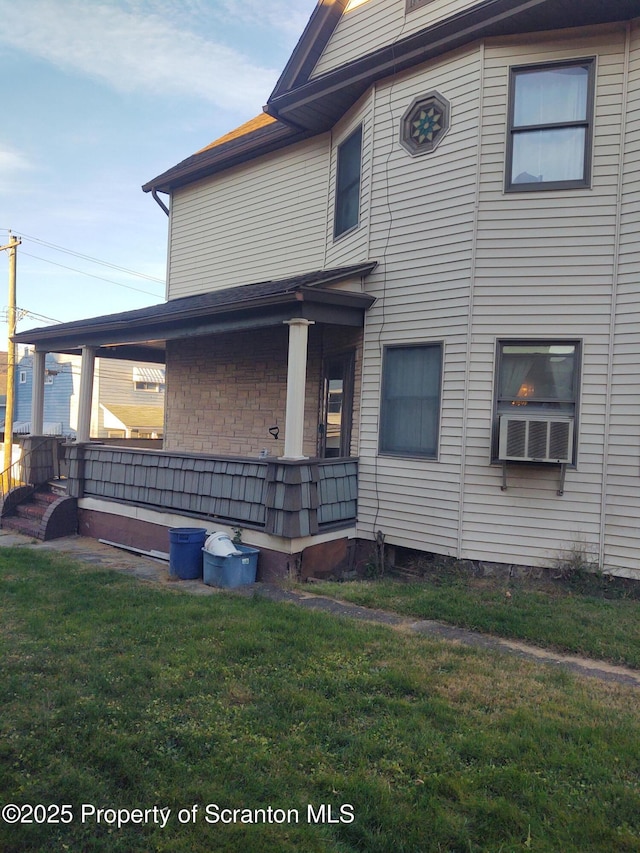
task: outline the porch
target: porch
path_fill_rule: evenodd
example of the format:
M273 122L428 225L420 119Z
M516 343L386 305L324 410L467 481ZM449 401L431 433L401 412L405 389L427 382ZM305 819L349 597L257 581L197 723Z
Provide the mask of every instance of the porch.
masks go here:
M171 452L145 445L140 440L80 444L55 437L31 436L22 439L19 455L12 467L12 488L0 503L3 525L43 540L76 532L141 550L168 551L168 529L173 526L202 526L209 530L241 531L244 541L265 550L261 575L274 579L290 573L293 562L299 574L305 550L316 551L330 570L348 562L349 538L353 536L357 512L358 458L311 459L292 461ZM46 508L56 502L55 513L38 514L33 502ZM26 529L29 521L35 526L33 530Z
M364 292L363 282L375 263L305 274L281 281L246 285L178 299L146 309L23 332L15 340L35 344L32 419L34 433L43 425L43 364L47 351L79 352L82 356L77 442L65 445L69 496L77 500L80 533L156 551L167 549L167 527L192 525L243 531L243 541L261 548L275 576L290 571L292 559L300 565L303 555L325 545L332 553L326 565L345 564L349 540L355 536L358 470L357 425L364 314L374 300ZM163 449L115 446L90 440L90 416L95 358L123 358L166 364L166 409Z

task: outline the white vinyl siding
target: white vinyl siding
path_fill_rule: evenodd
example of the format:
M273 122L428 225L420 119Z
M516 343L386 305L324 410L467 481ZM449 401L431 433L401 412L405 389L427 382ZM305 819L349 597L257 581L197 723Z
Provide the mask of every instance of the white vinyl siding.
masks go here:
M640 353L640 246L637 239L640 226L640 31L635 26L631 33L628 98L623 158L624 178L622 197L618 282L611 388L611 416L608 446L608 458L604 553L606 565L638 573L640 546L640 396L638 385Z
M479 51L475 49L378 87L376 92L369 256L380 263L365 285L376 301L367 314L360 450L359 534L369 537L382 528L389 543L454 554L457 546L460 458L464 404L465 345L473 244L473 223L477 161ZM437 343L444 342L438 459L394 459L378 453L380 378L384 346ZM416 96L436 90L452 104L451 129L436 151L421 157L412 157L399 143L399 130L402 117Z
M607 373L612 293L615 270L618 150L610 143L620 137L624 71L624 32L613 28L591 37L521 39L486 44L484 86L485 98L470 359L472 366L469 391L461 556L532 565L547 564L559 553L582 541L597 550L599 543L604 456L604 427L607 404ZM510 66L595 56L597 60L593 189L504 194L504 181L508 78ZM489 465L491 419L496 339L539 339L546 338L582 340L582 354L577 469L567 471L564 496L557 496L560 476L558 466L508 466L508 491L501 491L502 467Z
M434 0L424 6L405 13L407 0L366 0L366 2L343 14L331 38L314 69L312 77L316 77L376 50L392 44L399 39L412 35L422 29L479 4L479 0Z
M624 89L624 27L612 26L557 35L494 40L378 87L375 103L374 155L370 207L370 257L380 263L366 285L377 300L367 315L360 449L359 535L370 538L381 529L387 542L461 557L544 566L560 553L582 543L599 552L601 536L612 300L617 269L618 175ZM596 56L595 130L591 188L517 194L504 192L509 69L513 66L576 59ZM564 495L559 497L560 471L557 465L508 466L508 491L502 491L502 466L491 462L496 345L500 340L569 339L580 342L581 354L576 468L567 471ZM391 460L377 453L382 346L445 340L439 460ZM413 97L430 90L438 90L452 105L451 130L437 151L423 158L410 159L397 144L399 120ZM625 450L633 385L629 376L620 397L619 477L625 476L616 499L621 511L610 515L608 530L629 563L635 539L628 537L636 524L623 516L624 495L631 489L629 470L640 471L640 461ZM633 155L634 185L626 194L626 211L627 303L640 270L635 238L640 187L640 148ZM627 371L631 374L638 364L631 357L633 325L640 317L620 315L627 330ZM631 112L627 139L636 140L640 110L639 98ZM633 398L637 413L635 436L640 433L640 407ZM624 292L622 270L619 300ZM640 78L640 55L635 63Z
M322 269L324 265L330 149L328 134L258 159L243 167L236 168L176 191L172 197L168 298L174 298Z

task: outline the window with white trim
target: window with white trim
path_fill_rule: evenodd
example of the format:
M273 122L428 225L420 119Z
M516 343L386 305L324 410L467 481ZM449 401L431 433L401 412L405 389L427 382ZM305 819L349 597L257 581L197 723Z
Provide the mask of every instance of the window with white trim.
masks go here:
M136 391L152 392L161 393L165 391L165 369L152 366L141 366L135 365L133 368L133 386Z
M134 381L134 389L138 391L142 391L155 392L160 393L165 391L165 384L163 383L152 382L142 381Z
M591 180L591 160L595 67L594 58L567 62L515 68L511 68L507 150L506 178L505 187L507 191L578 188L589 187Z

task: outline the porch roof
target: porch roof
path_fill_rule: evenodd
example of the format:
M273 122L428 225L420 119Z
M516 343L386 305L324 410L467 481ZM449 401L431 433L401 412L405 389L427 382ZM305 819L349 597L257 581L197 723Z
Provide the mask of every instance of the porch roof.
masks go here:
M377 266L375 261L344 267L305 273L279 280L272 280L232 287L177 299L140 309L37 328L17 333L14 342L35 345L37 351L79 353L84 346L95 347L97 356L161 363L165 361L165 341L195 336L276 326L289 319L302 318L317 322L351 326L363 326L365 312L375 300L360 290L336 288L335 285L361 281Z
M107 413L120 422L123 428L128 429L137 429L146 428L158 430L162 430L164 421L164 406L116 404L100 404L105 416L105 426L112 426L112 423L106 424L108 417Z

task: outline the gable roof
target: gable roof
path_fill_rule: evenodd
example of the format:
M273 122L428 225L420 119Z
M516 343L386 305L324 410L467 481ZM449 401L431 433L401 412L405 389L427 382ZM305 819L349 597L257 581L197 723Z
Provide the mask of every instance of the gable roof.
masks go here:
M143 192L169 192L174 189L242 163L258 154L267 154L309 137L314 134L294 129L270 116L263 114L251 120L215 141L142 186Z
M483 38L531 33L626 20L640 15L640 0L485 0L423 29L312 79L299 76L289 89L277 84L265 108L272 116L318 134L330 129L373 83ZM293 52L304 50L300 43Z
M271 98L290 90L307 81L311 75L321 55L328 43L348 4L348 0L319 0L318 4L314 10L308 23L290 57L273 91Z
M320 0L272 93L264 109L275 121L264 124L255 119L223 137L144 185L144 192L166 192L329 130L375 82L483 38L536 32L628 20L640 16L640 0L486 0L395 42L314 78L309 77L347 6L347 0Z

